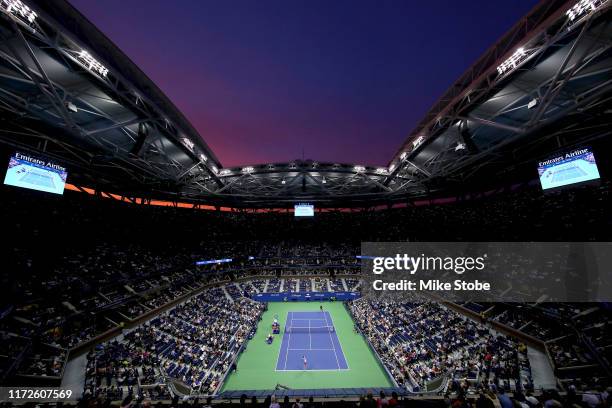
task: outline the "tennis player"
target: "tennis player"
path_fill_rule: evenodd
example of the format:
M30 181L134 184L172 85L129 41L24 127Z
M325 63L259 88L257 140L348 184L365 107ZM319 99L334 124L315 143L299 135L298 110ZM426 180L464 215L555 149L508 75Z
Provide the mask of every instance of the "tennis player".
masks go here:
M302 356L303 364L303 369L306 370L307 370L307 357L306 359L305 355Z

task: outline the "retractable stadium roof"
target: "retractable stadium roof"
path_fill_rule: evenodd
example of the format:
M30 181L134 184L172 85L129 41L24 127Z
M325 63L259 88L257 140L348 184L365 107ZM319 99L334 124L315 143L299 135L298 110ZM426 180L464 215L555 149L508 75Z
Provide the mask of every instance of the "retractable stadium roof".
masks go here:
M203 178L217 182L216 172L220 164L212 151L182 114L147 76L98 30L66 1L24 3L18 0L1 0L0 5L1 13L0 38L0 101L5 122L1 140L17 149L25 149L58 159L68 165L73 176L83 183L125 189L171 191L187 177L196 172Z
M297 201L314 201L321 206L370 205L403 201L412 197L426 196L502 177L504 173L557 148L592 142L610 135L612 128L610 101L612 94L612 0L551 0L541 2L492 47L441 97L385 167L368 167L357 164L327 163L305 160L224 168L200 135L152 81L104 35L66 1L38 1L0 0L0 127L0 140L7 150L22 150L54 158L69 167L71 182L116 193L247 207L284 205Z
M580 0L576 1L544 1L525 17L479 59L439 100L407 139L390 163L391 177L398 176L424 181L456 179L462 181L473 179L475 174L494 171L510 167L560 148L593 141L609 135L611 130L610 104L612 77L612 31L611 0Z

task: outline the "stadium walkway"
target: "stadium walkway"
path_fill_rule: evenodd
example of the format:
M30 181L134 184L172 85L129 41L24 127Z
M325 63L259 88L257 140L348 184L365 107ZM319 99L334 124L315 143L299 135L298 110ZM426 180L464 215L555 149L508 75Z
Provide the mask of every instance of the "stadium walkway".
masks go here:
M72 390L75 395L81 396L84 390L86 366L87 366L87 354L83 354L67 362L61 384L61 388L67 388Z
M528 358L530 363L535 389L556 389L556 382L552 367L545 353L530 347L528 347Z

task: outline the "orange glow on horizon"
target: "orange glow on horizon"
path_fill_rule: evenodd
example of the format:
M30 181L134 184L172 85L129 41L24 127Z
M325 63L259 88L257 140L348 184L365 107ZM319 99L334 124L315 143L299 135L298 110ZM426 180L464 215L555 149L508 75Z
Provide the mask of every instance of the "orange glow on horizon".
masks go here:
M228 207L219 207L212 205L162 200L153 200L147 201L138 197L128 197L106 192L98 192L102 198L111 199L137 205L149 205L153 206L182 208L207 211L236 212L263 213L285 213L292 214L294 209L288 208L253 208L249 209ZM359 208L335 207L337 208L315 208L315 212L320 213L343 212L341 213L359 212L363 210ZM450 203L456 201L455 197L429 200L420 200L412 203L416 206ZM96 191L93 189L66 183L65 188L66 190L95 195ZM403 208L407 207L408 203L394 203L390 208ZM390 207L386 205L378 205L372 208L376 211L382 211Z

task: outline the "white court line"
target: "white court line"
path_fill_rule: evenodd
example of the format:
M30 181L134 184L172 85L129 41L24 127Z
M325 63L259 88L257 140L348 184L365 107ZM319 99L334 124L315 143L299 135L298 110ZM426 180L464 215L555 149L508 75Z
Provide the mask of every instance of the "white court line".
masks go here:
M347 361L347 368L340 368L339 360L335 346L330 331L329 333L331 345L334 347L330 349L290 349L290 338L291 332L288 332L288 337L286 355L284 367L283 369L274 368L276 372L282 372L286 371L293 372L312 372L347 371L351 371ZM333 351L335 355L337 363L337 368L327 369L310 369L306 370L302 369L286 369L289 351ZM333 319L328 311L323 311L324 317L323 319L307 319L293 318L292 312L287 312L287 321L292 323L288 326L292 326L293 320L309 320L309 327L311 320L323 320L329 327L329 323L326 316L329 315L335 332L335 326L333 326ZM338 338L338 343L341 351L343 350ZM282 347L282 343L279 349L279 358ZM311 335L309 331L309 336Z
M318 318L306 319L292 318L292 321L313 321L311 320L325 321L325 319Z
M290 333L289 331L288 336L287 346L286 355L284 367L285 372L288 359L288 356L290 344L291 331ZM287 321L289 321L289 315L293 312L288 312L287 317ZM292 323L292 320L291 321Z
M312 338L310 329L311 327L311 321L312 320L308 319L308 324L309 332L308 330L309 336L309 348L312 349Z
M306 369L308 370L300 369L285 369L281 370L275 369L275 371L280 372L286 372L284 371L293 372L317 372L322 371L320 372L337 371L350 371L350 369L349 368L345 369L341 369L337 368L339 369Z
M340 366L338 357L333 340L332 335L331 337L331 332L329 332L330 341L332 345L334 348L334 354L336 358L337 364L337 369L340 370ZM327 311L323 311L324 315L326 324L328 323L327 320L327 314L329 314ZM332 319L332 327L336 328L333 325L333 320L330 315L330 319ZM341 346L339 342L339 338L337 339L341 349ZM347 366L348 368L348 364L347 362ZM346 361L346 356L345 359Z

